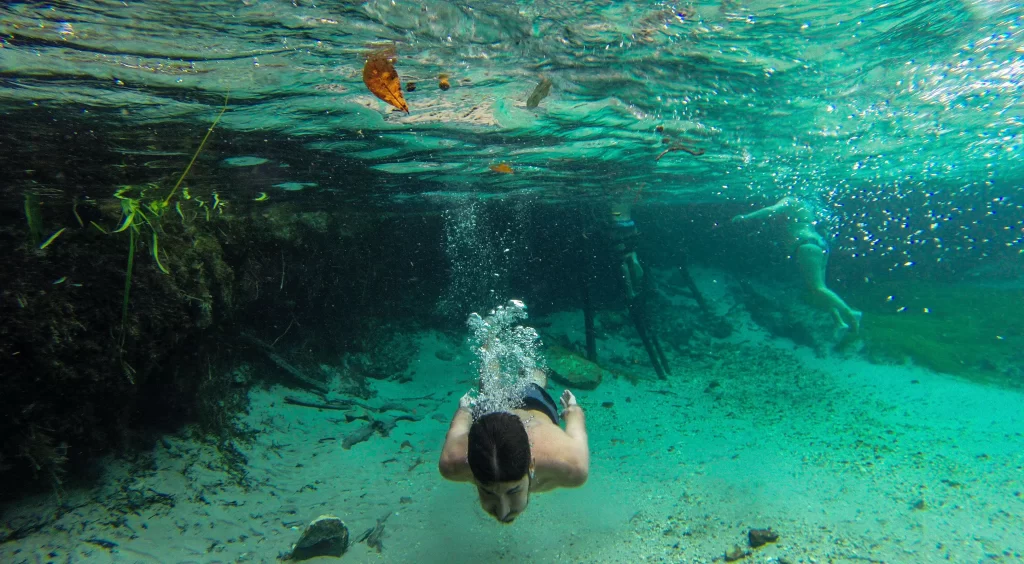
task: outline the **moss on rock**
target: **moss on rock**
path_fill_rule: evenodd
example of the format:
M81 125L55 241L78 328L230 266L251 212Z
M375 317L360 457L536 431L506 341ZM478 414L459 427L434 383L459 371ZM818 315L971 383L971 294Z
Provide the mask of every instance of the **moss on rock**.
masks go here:
M547 364L551 369L550 377L559 383L575 389L592 390L598 387L605 376L613 376L610 372L563 346L553 345L547 348L545 352Z

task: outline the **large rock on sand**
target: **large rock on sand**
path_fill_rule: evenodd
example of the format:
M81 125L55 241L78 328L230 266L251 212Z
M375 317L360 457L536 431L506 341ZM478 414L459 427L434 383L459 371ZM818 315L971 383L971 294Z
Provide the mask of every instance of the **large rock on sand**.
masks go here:
M573 351L557 345L547 347L545 354L548 367L552 370L548 372L550 378L561 384L573 389L591 390L596 388L605 376L612 377L611 373Z
M311 522L302 533L298 541L293 547L291 552L281 559L288 560L303 560L319 556L330 556L339 557L347 550L349 541L349 532L342 520L332 515L321 515Z

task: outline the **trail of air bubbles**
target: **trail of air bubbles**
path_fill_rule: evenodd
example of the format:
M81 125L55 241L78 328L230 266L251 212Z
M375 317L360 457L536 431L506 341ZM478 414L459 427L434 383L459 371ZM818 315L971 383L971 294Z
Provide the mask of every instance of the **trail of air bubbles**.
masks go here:
M543 359L539 349L541 343L536 330L520 324L527 318L526 306L521 300L510 300L507 304L496 308L485 317L473 312L466 321L472 335L469 340L477 359L480 382L480 389L474 400L474 416L478 417L491 412L507 412L520 407L527 387L532 381L533 370L543 368Z

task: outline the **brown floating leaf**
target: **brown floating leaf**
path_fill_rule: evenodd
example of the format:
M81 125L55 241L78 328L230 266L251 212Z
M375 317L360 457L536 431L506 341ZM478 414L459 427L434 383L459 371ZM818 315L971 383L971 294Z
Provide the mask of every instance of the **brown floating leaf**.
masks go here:
M376 96L399 110L409 113L409 109L403 95L399 77L393 65L395 59L393 51L381 50L368 55L363 71L363 80L370 91Z
M511 174L515 171L506 163L501 163L496 165L490 165L489 168L492 171L499 173L507 174Z

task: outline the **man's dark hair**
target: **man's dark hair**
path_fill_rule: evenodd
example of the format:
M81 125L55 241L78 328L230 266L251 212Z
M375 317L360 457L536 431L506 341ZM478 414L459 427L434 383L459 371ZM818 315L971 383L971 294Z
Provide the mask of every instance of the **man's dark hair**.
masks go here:
M477 482L485 484L520 480L528 473L531 458L529 438L523 423L515 414L504 412L493 412L480 417L470 427L468 438L468 462L473 475Z

